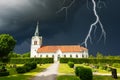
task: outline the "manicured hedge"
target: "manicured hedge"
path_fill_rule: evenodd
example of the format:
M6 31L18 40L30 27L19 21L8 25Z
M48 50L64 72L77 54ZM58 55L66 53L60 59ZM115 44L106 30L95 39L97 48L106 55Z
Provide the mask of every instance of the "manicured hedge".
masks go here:
M93 78L93 74L91 69L89 68L87 68L82 66L78 66L75 68L75 72L76 76L77 76L82 80L92 80Z
M53 61L54 63L53 58L11 58L9 63L14 64L22 64L34 61L38 64L53 63Z
M35 69L37 66L36 62L28 62L30 63L25 63L24 66L18 67L16 69L17 73L22 73L29 72L31 70Z
M80 64L85 63L95 63L93 64L102 63L107 63L111 64L116 63L120 63L120 59L96 59L82 58L60 58L60 63L68 63L69 61Z
M8 76L9 74L9 72L7 71L3 72L0 72L0 76Z
M74 62L68 62L68 66L71 68L74 68Z

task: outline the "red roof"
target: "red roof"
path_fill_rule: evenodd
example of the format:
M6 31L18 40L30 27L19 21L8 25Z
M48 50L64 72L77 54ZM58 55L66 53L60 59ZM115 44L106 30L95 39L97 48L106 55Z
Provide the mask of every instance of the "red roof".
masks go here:
M43 46L39 48L37 52L39 53L44 52L55 52L60 49L62 52L80 52L88 50L87 49L83 47L82 47L79 45L62 45L60 46Z

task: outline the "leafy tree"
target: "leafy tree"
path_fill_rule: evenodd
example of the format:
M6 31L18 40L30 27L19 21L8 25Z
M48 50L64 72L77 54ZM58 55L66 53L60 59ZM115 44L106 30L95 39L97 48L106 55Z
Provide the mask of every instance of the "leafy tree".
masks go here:
M15 46L16 42L14 38L8 34L1 34L0 37L0 59L3 59L9 56L8 55L12 50L13 52L13 50Z
M30 57L30 52L26 52L28 53L25 53L21 56L24 57Z
M10 52L8 56L11 58L16 58L21 57L21 54L18 54L14 52Z
M96 58L100 59L104 57L102 53L98 52L97 53Z
M88 57L92 59L95 58L92 54Z

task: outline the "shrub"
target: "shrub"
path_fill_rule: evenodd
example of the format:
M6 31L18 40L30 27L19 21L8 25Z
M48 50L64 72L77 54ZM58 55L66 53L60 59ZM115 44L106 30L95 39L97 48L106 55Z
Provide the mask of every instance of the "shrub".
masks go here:
M80 73L81 68L85 68L81 66L77 66L75 69L75 73L77 77L78 75L79 77Z
M9 63L12 64L22 64L34 61L38 64L53 63L54 61L54 59L52 58L11 58Z
M120 68L120 63L113 63L113 65L112 66L116 68Z
M108 66L106 70L109 72L111 71L111 68L109 67Z
M8 76L9 74L9 72L7 71L3 72L0 72L0 76Z
M17 73L25 73L26 71L26 67L22 66L23 67L17 67L16 69Z
M80 74L79 75L80 79L83 80L92 80L93 78L92 70L89 68L81 68L79 71Z
M108 69L107 68L107 66L105 65L101 65L100 64L99 69L104 70Z
M69 67L72 68L74 67L74 63L72 62L68 62Z
M78 64L87 63L91 63L95 64L100 63L106 63L110 64L115 63L119 63L120 61L120 59L104 59L106 58L102 59L98 59L94 58L93 59L87 58L60 58L60 63L68 63L70 61Z
M32 62L31 65L31 69L35 69L37 67L37 63L36 62Z

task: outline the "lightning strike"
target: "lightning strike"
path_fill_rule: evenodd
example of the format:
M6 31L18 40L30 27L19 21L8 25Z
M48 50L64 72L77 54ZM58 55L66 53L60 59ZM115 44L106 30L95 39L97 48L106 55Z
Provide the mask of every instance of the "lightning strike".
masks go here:
M96 25L99 24L100 27L101 28L101 34L100 37L98 41L101 40L102 37L104 37L104 43L106 39L106 32L105 32L104 28L97 13L98 15L96 10L97 6L95 0L92 0L92 3L93 3L93 11L96 18L95 22L92 23L92 24L90 25L90 28L87 35L83 43L82 43L82 46L84 43L85 47L87 47L87 44L89 39L91 43L92 42L92 38L91 37L92 32L94 30L94 35L98 26ZM100 1L100 0L99 1ZM100 3L100 2L99 3Z
M61 8L56 12L57 14L64 10L65 10L65 20L67 20L68 16L68 10L75 2L75 0L72 0L70 4L68 6L64 6L65 5L66 1L67 0L64 0L62 6L63 4L63 7Z
M91 44L92 42L92 37L91 36L93 31L94 33L94 37L96 32L96 31L98 27L100 27L101 31L101 34L98 40L98 43L100 41L103 36L104 40L105 43L106 38L106 33L104 29L103 25L100 20L98 13L97 15L97 10L95 9L99 8L99 9L103 7L104 6L105 8L106 5L103 1L99 0L96 2L94 1L96 0L92 0L93 8L94 9L92 9L94 14L96 18L96 19L90 26L90 28L86 37L84 41L81 45L84 45L86 48L89 40ZM70 4L68 6L64 6L66 2L66 0L63 0L62 8L61 8L56 12L57 14L64 10L65 10L65 14L66 12L65 17L67 18L65 18L67 21L68 14L68 10L75 2L75 0L72 0ZM88 3L89 5L89 1L87 0L87 8L90 9ZM99 26L97 26L98 24Z

